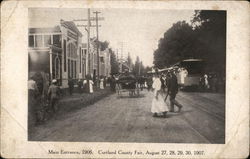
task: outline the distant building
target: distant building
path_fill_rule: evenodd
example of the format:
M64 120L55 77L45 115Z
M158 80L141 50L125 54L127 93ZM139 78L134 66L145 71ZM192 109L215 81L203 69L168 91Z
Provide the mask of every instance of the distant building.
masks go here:
M89 73L95 82L96 78L97 80L98 68L97 70L98 66L97 49L97 40L95 37L90 39L90 48L89 69ZM111 69L110 57L111 53L109 49L107 48L104 50L102 52L99 46L99 74L100 76L104 76L108 77L110 75Z
M80 62L80 66L82 67L79 67L80 69L81 74L79 76L80 79L85 79L87 74L89 74L89 56L87 52L87 45L86 43L82 43L81 48L81 53L79 58L81 59Z
M67 83L69 78L77 79L85 77L86 61L86 55L84 49L82 49L83 45L81 42L82 35L83 36L74 23L75 22L61 20L59 25L54 27L48 28L29 28L29 47L28 51L29 55L29 75L31 75L35 72L44 72L50 75L50 79L58 79L60 86L64 88L68 87Z
M100 66L99 64L100 71L100 75L108 77L110 75L111 71L111 66L110 59L111 53L109 49L107 47L104 51L100 51Z

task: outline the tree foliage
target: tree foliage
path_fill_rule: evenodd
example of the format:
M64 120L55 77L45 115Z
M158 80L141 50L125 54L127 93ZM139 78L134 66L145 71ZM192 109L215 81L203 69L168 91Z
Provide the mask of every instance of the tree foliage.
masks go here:
M140 59L138 55L136 58L136 60L134 66L133 72L136 76L140 76L145 74L145 66L144 66L142 61Z
M225 69L226 45L226 12L222 11L211 11L204 10L200 11L195 11L194 17L191 21L191 25L184 21L180 21L176 23L169 29L164 33L164 37L159 40L158 48L154 53L154 65L159 68L168 67L173 64L181 60L189 58L201 58L205 60L207 65L206 66L206 71L214 71L222 73L225 73Z
M103 51L109 47L109 42L105 41L104 42L100 41L99 42L99 46L101 51Z
M111 69L111 74L115 74L119 73L119 64L116 58L115 52L110 48L109 49L110 53L111 53L110 57Z

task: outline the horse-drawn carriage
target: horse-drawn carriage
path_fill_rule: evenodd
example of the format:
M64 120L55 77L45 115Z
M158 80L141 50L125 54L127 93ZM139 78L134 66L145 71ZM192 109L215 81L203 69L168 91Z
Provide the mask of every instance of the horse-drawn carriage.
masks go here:
M140 94L140 90L138 81L135 76L134 76L131 74L125 73L127 74L122 74L119 76L117 81L116 82L116 90L118 97L121 97L123 92L128 92L128 93L130 97L134 97L137 96L137 98Z

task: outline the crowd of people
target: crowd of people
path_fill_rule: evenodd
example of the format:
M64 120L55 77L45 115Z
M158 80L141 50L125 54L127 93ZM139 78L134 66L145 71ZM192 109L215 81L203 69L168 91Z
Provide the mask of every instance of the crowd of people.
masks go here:
M59 86L58 85L58 81L54 78L50 83L49 77L46 73L40 72L41 73L37 73L29 78L28 83L28 105L29 117L28 115L29 124L39 124L46 120L46 114L48 114L55 113L57 109L56 106L59 99L61 95L61 91Z
M211 73L209 74L205 74L200 78L199 85L200 91L207 92L224 92L225 90L225 77L221 77L216 74L217 73L211 74Z
M180 112L183 106L176 100L176 96L178 92L178 86L177 77L175 71L173 70L166 73L159 73L156 68L156 71L153 76L146 76L136 77L136 80L140 89L147 88L148 91L154 91L154 97L152 100L152 104L151 111L154 117L166 117L168 112L174 112L175 105L179 110L176 112ZM50 81L49 75L45 73L41 72L30 77L28 81L29 105L29 113L33 114L35 115L30 115L29 120L38 123L42 122L47 119L45 118L46 113L54 113L58 110L56 106L58 102L60 97L64 94L60 88L58 81L54 79ZM111 91L116 92L117 90L117 83L119 79L119 75L111 75L110 77L100 76L99 81L95 80L88 75L87 74L86 79L78 79L78 80L70 78L68 80L68 91L69 95L71 95L78 90L78 93L94 93L94 87L97 86L97 82L99 82L99 89L105 89L108 85ZM210 90L216 92L220 89L220 85L224 85L223 84L216 75L211 76L211 75L204 74L204 75L200 80L200 88L205 91ZM169 99L169 102L166 101Z
M82 93L87 93L94 94L94 87L97 86L97 80L94 81L90 75L87 75L85 79L78 79L68 78L68 89L63 89L65 90L60 89L60 81L56 79L50 80L49 74L42 72L37 72L29 76L28 83L28 94L29 124L38 124L42 123L50 117L45 116L47 115L52 116L52 114L55 114L58 109L57 107L59 100L62 96L66 94L73 95L73 92ZM108 85L110 85L111 90L115 92L115 80L113 76L108 78L104 76L100 76L99 83L99 88L104 89Z

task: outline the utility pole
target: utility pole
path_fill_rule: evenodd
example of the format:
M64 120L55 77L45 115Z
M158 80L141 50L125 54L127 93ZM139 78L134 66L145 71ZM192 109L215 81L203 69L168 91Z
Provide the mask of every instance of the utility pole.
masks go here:
M88 73L91 74L91 72L94 73L92 72L94 67L93 57L94 57L92 54L92 71L91 69L91 61L90 63L91 58L90 45L90 31L91 27L96 27L96 25L91 25L91 21L96 21L96 17L91 17L90 14L90 10L88 7L87 14L87 19L75 19L72 21L79 22L85 22L83 21L87 22L87 25L82 25L78 24L75 26L80 27L85 27L86 33L87 31L87 45L88 61ZM98 20L104 20L104 17L98 17ZM97 27L101 27L100 25Z
M90 76L90 10L89 7L87 12L89 13L87 13L88 17L87 30L87 47L88 61L88 73Z
M97 36L96 34L97 38L97 87L99 87L100 74L99 65L99 59L100 61L99 56L99 40L98 25L98 14L102 12L94 11L96 12L92 12L96 14L96 19L95 17L96 21L96 32Z

